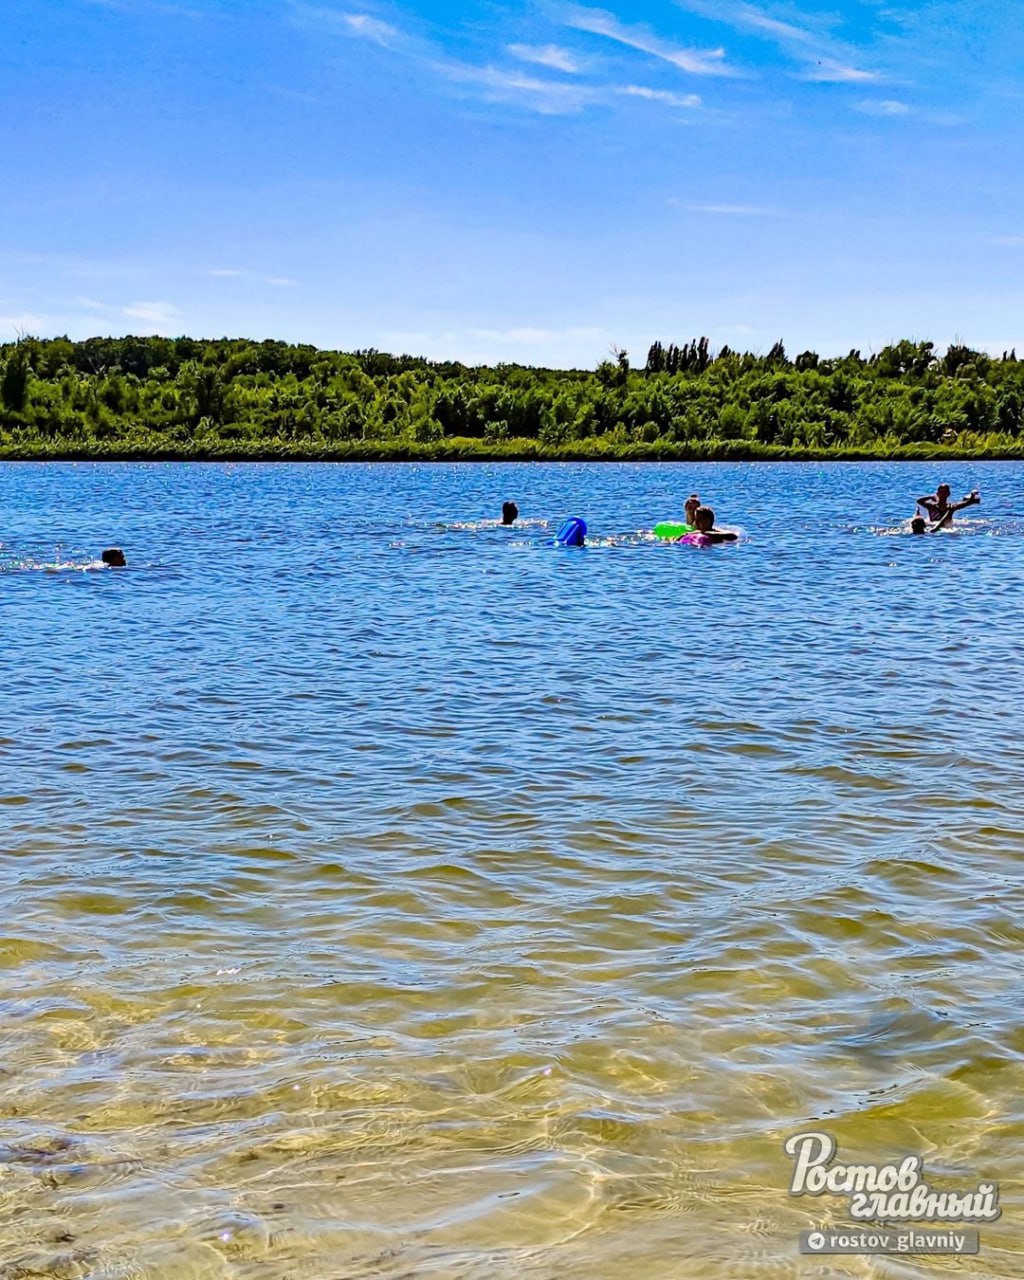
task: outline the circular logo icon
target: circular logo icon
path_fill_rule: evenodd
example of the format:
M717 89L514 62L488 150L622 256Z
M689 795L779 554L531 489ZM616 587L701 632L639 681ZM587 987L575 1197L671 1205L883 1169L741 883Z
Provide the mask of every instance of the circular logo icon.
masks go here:
M817 1251L822 1249L826 1243L824 1235L819 1232L813 1232L808 1235L807 1241L808 1247L812 1250Z

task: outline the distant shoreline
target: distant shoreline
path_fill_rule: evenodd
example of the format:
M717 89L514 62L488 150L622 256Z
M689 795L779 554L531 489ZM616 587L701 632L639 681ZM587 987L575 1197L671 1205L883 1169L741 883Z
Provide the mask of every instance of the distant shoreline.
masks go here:
M867 448L811 449L804 447L765 446L743 442L722 443L704 450L635 444L614 449L554 448L524 440L522 449L511 447L515 442L504 442L502 447L488 449L476 441L451 439L440 444L328 449L297 445L292 448L195 448L187 450L147 449L34 448L0 447L0 462L250 463L521 463L688 463L741 462L814 463L1019 461L1024 460L1024 443L1003 448L979 448L910 444L886 451Z
M370 350L347 353L270 341L143 338L26 339L0 346L0 460L457 462L769 462L1024 459L1024 362L1011 350L998 359L956 343L940 356L931 342L900 341L865 359L859 351L825 360L809 350L790 359L780 341L765 355L711 349L708 339L651 347L642 368L633 367L624 350L589 373L503 365L474 367Z

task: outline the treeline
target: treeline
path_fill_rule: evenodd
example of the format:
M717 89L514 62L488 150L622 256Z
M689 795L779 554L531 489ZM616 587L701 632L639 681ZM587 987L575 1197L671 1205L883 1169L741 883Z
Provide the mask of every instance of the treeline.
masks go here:
M1024 456L1024 365L1011 350L997 359L957 343L939 355L931 342L900 341L867 358L857 350L839 358L823 358L808 350L791 359L780 341L765 355L711 349L707 338L651 347L641 368L620 350L588 372L512 366L476 367L367 350L345 353L277 342L126 337L79 341L27 338L0 347L0 456L8 458L541 458L706 458Z

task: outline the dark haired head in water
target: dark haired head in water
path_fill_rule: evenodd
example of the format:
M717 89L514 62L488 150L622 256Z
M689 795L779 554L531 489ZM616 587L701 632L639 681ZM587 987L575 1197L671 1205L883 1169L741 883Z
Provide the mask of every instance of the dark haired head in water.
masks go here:
M118 548L110 548L103 551L101 558L103 563L110 567L126 567L126 559L122 550Z
M517 505L511 501L505 501L502 506L502 525L512 525L518 517L519 513Z
M914 517L911 522L911 533L915 535L922 535L926 533L927 528L925 519L921 517Z
M714 511L709 507L701 506L695 511L693 522L698 533L715 542L737 541L737 534L731 531L716 530L714 527L715 515Z

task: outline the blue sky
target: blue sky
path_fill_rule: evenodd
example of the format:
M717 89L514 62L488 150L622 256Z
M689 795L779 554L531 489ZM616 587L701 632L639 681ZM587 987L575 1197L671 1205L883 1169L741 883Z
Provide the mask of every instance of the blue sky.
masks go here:
M4 179L0 210L0 333L80 336L125 332L286 338L346 349L369 346L436 357L593 367L615 343L642 360L649 343L708 335L713 345L764 351L780 336L790 351L872 351L901 336L1024 351L1024 30L1019 5L988 0L842 0L794 5L721 0L608 0L608 4L237 0L0 0L0 142Z

